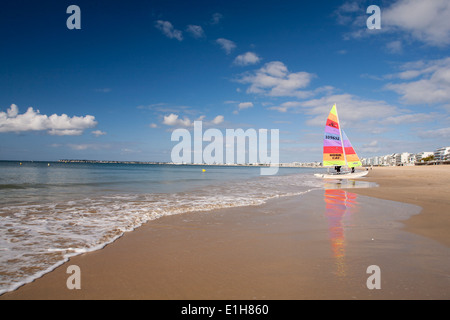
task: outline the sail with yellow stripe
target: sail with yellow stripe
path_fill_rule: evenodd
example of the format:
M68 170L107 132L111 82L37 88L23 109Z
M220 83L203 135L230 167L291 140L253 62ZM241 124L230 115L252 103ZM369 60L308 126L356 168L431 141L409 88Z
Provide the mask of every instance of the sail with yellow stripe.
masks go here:
M323 166L340 166L357 167L362 165L355 151L348 138L341 128L337 111L336 104L332 108L326 122L324 139L323 150Z
M345 157L347 162L347 165L349 168L362 166L362 164L360 160L353 147L344 131L341 128L343 141Z

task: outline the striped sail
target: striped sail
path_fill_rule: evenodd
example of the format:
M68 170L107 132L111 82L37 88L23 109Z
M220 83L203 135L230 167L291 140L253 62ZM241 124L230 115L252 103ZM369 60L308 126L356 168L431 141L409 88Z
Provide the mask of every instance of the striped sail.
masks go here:
M345 166L346 164L343 149L343 144L341 138L339 123L337 112L336 105L334 105L330 112L326 122L324 139L323 150L323 166Z
M344 131L345 130L341 130L342 132L343 142L345 150L345 154L348 168L349 167L355 167L362 166L362 164L347 136Z
M336 105L334 105L330 112L326 122L324 139L323 150L323 166L341 166L356 167L362 165L354 149L344 131L340 127Z

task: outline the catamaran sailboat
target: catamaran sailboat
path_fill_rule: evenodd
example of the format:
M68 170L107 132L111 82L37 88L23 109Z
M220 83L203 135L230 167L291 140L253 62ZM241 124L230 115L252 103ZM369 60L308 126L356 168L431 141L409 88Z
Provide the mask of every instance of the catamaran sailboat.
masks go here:
M362 166L361 162L344 131L342 129L339 123L339 119L337 111L336 105L335 103L330 112L326 122L325 131L323 151L323 167L334 167L338 169L336 173L316 174L314 176L327 179L352 179L362 177L367 175L368 171L360 171L356 172L353 168ZM340 167L344 168L344 171L340 172Z

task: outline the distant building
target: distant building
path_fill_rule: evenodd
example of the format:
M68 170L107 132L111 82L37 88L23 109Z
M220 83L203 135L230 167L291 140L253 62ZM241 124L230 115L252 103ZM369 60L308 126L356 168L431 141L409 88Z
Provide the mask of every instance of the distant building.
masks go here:
M415 162L421 162L423 158L426 158L432 156L430 155L434 155L434 152L420 152L415 155Z
M437 149L434 153L434 160L437 161L443 161L450 160L450 147L444 147Z
M396 153L394 156L395 165L397 165L395 166L401 165L401 155L400 153Z
M404 153L399 153L395 154L395 165L397 166L401 166L409 164L410 157L410 153L406 152L402 152Z
M415 161L415 155L407 152L402 153L396 153L388 155L371 157L371 158L362 158L362 164L366 166L392 166L409 165L413 165Z
M444 161L450 161L450 147L442 147L433 152L422 152L415 154L406 152L400 153L395 153L387 155L381 156L376 156L369 158L362 158L361 161L363 166L401 166L418 164L422 162L422 164L428 164L423 162L423 159L434 155L434 161L427 163L430 164L438 164Z
M382 156L381 159L380 164L383 166L390 166L391 164L391 155L384 155L386 156Z

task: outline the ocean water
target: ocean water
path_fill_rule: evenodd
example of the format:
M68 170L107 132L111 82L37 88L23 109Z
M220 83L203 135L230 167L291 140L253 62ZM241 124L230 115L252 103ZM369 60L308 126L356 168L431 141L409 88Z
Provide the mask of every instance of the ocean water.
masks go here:
M146 222L168 215L238 206L259 205L272 198L303 194L312 190L324 188L324 182L313 175L321 169L297 168L281 168L276 176L260 176L259 167L188 166L137 164L104 164L56 163L28 162L4 162L0 163L0 294L10 291L41 276L57 267L74 255L99 249Z

